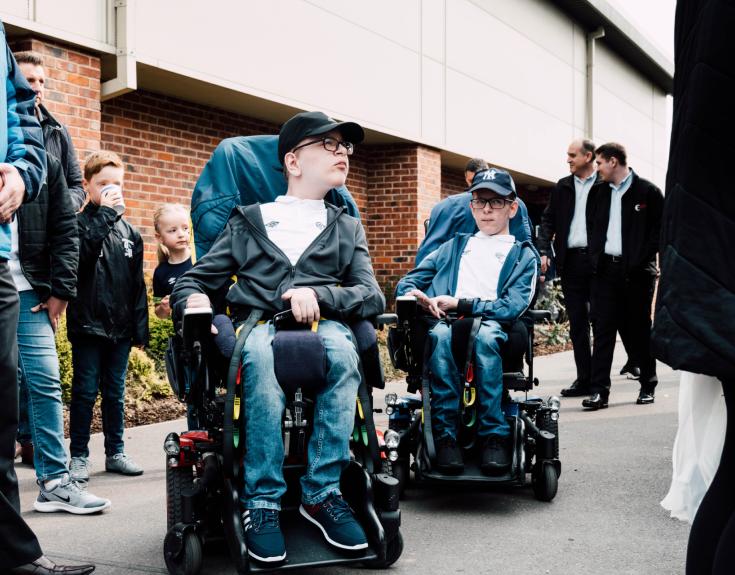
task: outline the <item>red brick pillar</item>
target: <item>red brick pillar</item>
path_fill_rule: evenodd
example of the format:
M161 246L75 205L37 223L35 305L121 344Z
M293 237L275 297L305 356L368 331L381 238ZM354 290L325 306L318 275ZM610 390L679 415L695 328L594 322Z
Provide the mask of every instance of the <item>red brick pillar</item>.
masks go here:
M30 50L37 52L43 57L46 79L45 105L54 117L66 126L70 133L81 163L89 153L100 149L100 78L101 66L99 57L68 46L61 43L30 37L13 42L11 47L14 52Z
M370 148L367 175L367 235L376 276L389 302L393 299L395 285L402 276L413 268L417 248L424 236L423 222L429 215L431 208L441 199L441 160L438 150L416 145L393 145Z

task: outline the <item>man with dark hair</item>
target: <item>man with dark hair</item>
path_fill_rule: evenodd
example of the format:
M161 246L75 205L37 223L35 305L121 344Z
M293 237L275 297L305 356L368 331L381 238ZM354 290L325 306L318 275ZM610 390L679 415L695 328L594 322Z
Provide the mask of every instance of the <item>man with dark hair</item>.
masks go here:
M651 308L657 274L656 256L659 248L659 237L664 198L659 188L639 176L628 167L626 149L616 142L601 145L595 152L597 165L600 178L610 185L597 188L588 199L587 222L588 247L593 276L591 287L591 311L594 341L589 399L582 400L584 407L594 410L607 407L610 388L610 373L617 331L625 330L633 358L640 368L640 392L636 404L650 404L654 402L654 394L657 383L656 364L650 348Z
M570 336L573 346L577 376L571 386L562 390L561 394L567 397L589 395L591 375L591 347L589 311L592 270L588 254L587 221L586 213L588 196L595 190L606 185L595 170L595 145L590 139L578 139L571 142L566 153L570 175L560 179L552 190L542 217L538 240L538 248L541 255L541 271L545 274L553 258L560 276L563 296L570 324Z
M11 248L10 222L19 206L24 202L35 200L46 174L46 155L43 147L41 128L33 114L34 95L22 76L6 43L4 26L0 20L0 113L4 116L0 124L0 542L0 573L47 575L57 574L86 575L95 570L93 565L70 567L55 564L43 555L38 540L20 515L19 494L13 460L15 437L17 430L17 402L18 386L17 373L18 351L16 333L19 311L18 294L10 274L7 261Z
M35 113L42 127L44 143L46 150L60 161L73 206L75 211L79 210L85 199L85 193L82 186L82 176L74 146L70 135L66 127L52 116L44 105L46 81L44 63L42 56L35 52L25 51L14 54L19 68L36 95L35 106Z
M440 202L432 209L426 234L418 249L416 257L416 267L427 256L458 233L465 233L474 234L478 229L470 205L472 194L468 191L447 197ZM510 220L510 232L519 242L530 241L532 237L527 208L522 200L516 195L517 210ZM472 185L473 179L476 173L489 169L487 162L480 158L472 158L466 165L464 175L468 188Z
M464 173L465 181L469 188L472 184L474 176L477 172L489 169L487 162L481 158L471 158L467 163L465 167Z

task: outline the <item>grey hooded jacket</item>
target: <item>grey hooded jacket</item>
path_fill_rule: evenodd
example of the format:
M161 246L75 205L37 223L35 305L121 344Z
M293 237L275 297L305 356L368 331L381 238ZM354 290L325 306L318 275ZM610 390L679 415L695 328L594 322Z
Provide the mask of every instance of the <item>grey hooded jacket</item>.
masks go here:
M309 287L316 292L322 317L343 321L368 318L384 312L385 300L375 278L370 259L364 230L359 220L344 213L344 209L327 204L327 226L306 249L294 266L287 257L267 236L259 205L238 206L208 253L190 270L177 280L171 298L175 319L182 317L188 296L195 293L215 294L235 275L236 281L229 290L225 299L232 313L239 319L252 309L263 309L265 317L290 308L290 304L280 298L290 288Z

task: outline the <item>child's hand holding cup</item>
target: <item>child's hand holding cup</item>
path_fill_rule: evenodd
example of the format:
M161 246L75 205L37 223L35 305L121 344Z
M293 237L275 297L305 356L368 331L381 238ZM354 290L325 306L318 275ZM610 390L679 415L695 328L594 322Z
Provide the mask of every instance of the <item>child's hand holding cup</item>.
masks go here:
M116 211L118 215L122 215L125 211L125 207L121 187L115 184L109 184L100 189L100 205L112 208Z

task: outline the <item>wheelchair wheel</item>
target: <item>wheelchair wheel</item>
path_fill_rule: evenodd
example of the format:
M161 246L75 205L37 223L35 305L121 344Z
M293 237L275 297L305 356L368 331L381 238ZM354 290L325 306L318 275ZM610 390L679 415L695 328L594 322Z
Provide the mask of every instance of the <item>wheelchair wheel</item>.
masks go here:
M540 501L549 502L554 499L558 489L558 478L556 470L554 466L548 463L539 465L537 464L532 474L532 480L534 495Z
M404 544L402 535L399 531L396 536L388 543L386 553L386 560L375 559L364 563L365 566L372 569L384 569L390 566L397 561L403 552Z
M182 491L190 489L193 483L192 467L171 467L167 465L166 470L167 500L167 528L169 529L174 525L183 521L183 510Z
M541 430L549 431L555 435L554 446L554 458L559 459L559 429L558 420L552 420L550 411L537 411L536 423L537 427Z
M200 539L195 533L191 532L184 533L181 548L178 553L170 551L171 543L169 537L176 537L169 531L164 542L164 558L168 572L172 575L198 575L202 567L202 548Z

